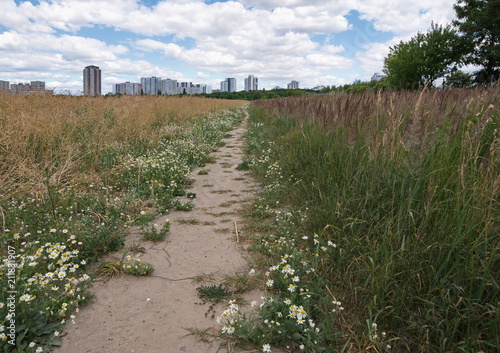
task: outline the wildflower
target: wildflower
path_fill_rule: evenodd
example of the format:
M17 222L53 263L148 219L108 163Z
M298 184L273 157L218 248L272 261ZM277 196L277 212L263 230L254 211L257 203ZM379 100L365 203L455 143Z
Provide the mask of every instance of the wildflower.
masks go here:
M2 302L0 302L0 309L4 307L4 303Z
M55 331L54 334L54 336L57 336L55 337L59 336L60 332L59 331Z
M68 231L67 229L63 229L62 231L65 235Z
M296 286L292 284L291 283L288 287L288 291L293 292L295 291Z
M8 336L4 335L6 334L2 332L0 335L0 340L5 341L8 339Z
M31 342L29 345L30 349L31 348L35 346L35 342Z
M58 278L60 279L64 279L66 276L66 272L62 271L61 270L58 274Z
M55 233L57 230L53 228L51 230L50 228L50 233Z
M253 307L257 306L257 300L256 302L255 300L251 302L251 307Z
M305 347L302 343L299 347L302 351Z
M273 287L274 281L271 279L269 279L266 283L267 286L269 287Z
M329 240L327 243L329 244L327 245L334 247L335 248L338 246L336 244Z
M263 352L268 353L272 352L271 351L270 345L268 344L264 344L263 347Z
M295 282L299 282L300 280L299 276L294 276L296 277L293 277L292 281Z
M290 305L292 303L290 299L287 298L284 302L285 304Z
M38 347L35 352L38 353L42 353L43 352L43 348L42 347Z
M34 299L34 297L28 294L25 294L21 296L20 299L22 301L28 302Z
M298 318L297 321L298 324L302 324L306 321L302 318Z
M250 274L255 274L256 270L255 272L255 269L251 269L250 272Z

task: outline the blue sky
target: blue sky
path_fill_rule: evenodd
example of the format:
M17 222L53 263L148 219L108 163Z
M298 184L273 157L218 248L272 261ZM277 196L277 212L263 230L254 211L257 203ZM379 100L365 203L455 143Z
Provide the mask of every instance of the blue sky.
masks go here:
M310 88L320 85L339 85L352 82L357 79L368 80L376 72L382 72L384 59L392 46L430 28L432 22L443 24L449 23L454 17L453 7L455 0L335 0L242 0L238 1L166 0L0 0L0 79L14 83L41 80L56 91L77 94L82 91L82 69L88 65L97 65L102 69L103 93L110 92L113 84L127 81L139 82L141 77L155 76L211 85L215 89L225 77L236 77L238 89L242 91L244 78L251 74L259 77L259 88L284 87L293 80L299 81L301 88Z

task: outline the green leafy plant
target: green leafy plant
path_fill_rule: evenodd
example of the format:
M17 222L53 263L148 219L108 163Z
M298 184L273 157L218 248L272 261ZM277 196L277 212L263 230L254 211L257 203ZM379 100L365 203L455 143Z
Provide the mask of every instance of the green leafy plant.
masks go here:
M168 220L167 219L161 227L157 224L156 223L151 226L148 230L144 230L143 233L144 239L156 242L164 240L166 236L170 229L171 224L172 223Z

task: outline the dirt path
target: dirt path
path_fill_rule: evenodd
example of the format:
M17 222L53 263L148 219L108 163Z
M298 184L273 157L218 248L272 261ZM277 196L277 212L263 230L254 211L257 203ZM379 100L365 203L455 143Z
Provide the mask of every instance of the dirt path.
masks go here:
M206 165L203 169L209 170L208 175L199 175L196 169L191 176L196 180L189 192L196 193L195 208L190 212L174 211L154 222L161 226L168 218L172 225L166 240L158 243L143 241L138 233L127 236L127 245L134 243L147 250L140 256L143 260L151 263L155 266L154 276L138 277L127 275L106 281L97 281L92 288L95 298L93 303L85 307L76 315L75 324L68 324L62 347L55 350L56 353L81 353L85 352L104 353L112 352L161 353L177 352L200 353L216 353L219 347L218 342L211 345L196 340L185 328L199 328L218 327L215 319L205 316L208 305L200 306L196 289L201 283L193 283L193 277L212 274L217 279L249 270L241 244L236 242L235 227L242 221L237 211L253 196L256 185L245 172L235 169L242 161L245 127L245 123L229 133L233 136L225 139L226 145L214 153L215 163Z

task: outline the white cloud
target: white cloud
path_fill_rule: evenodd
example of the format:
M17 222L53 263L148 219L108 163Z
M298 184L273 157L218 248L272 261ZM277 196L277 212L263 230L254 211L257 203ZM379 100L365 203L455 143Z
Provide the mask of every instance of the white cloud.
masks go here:
M200 0L161 0L149 7L139 0L42 0L38 2L1 0L0 25L6 28L0 35L0 65L5 72L15 72L21 78L28 73L38 73L59 82L73 82L84 66L94 64L100 66L112 80L152 75L184 79L187 71L199 78L208 78L212 75L233 76L258 75L260 79L275 82L297 80L319 84L318 80L343 81L348 75L360 75L355 65L359 63L359 69L371 73L382 69L383 61L394 38L407 39L419 31L426 31L431 21L446 24L454 17L453 5L456 0L422 0L418 2L407 0L239 0L210 3ZM360 18L368 22L364 28L347 22L354 10L358 11ZM379 31L386 31L395 37L387 43L378 43L378 33L372 27ZM344 32L352 36L349 41L336 42L338 35ZM74 72L73 77L55 78L57 74L68 74ZM83 37L89 28L94 38ZM164 57L160 62L157 53ZM118 33L120 42L114 38Z

